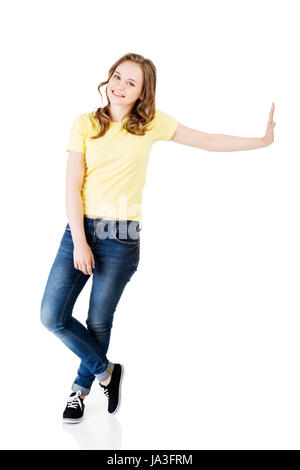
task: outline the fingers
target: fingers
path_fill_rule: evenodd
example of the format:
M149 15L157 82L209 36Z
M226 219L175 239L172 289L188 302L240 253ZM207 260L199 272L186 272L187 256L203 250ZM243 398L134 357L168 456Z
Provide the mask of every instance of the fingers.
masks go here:
M275 106L274 102L273 101L269 115L269 120L272 121L273 119L274 112Z
M92 273L92 268L90 263L85 263L87 264L81 264L81 268L80 269L83 273L87 275L91 275Z
M91 275L93 274L93 270L95 267L95 262L93 254L91 250L90 249L86 250L85 249L85 248L81 251L82 246L78 251L74 249L73 254L73 261L75 269L82 271L83 273L87 275Z
M92 268L91 264L88 264L86 268L87 273L86 271L85 274L87 274L91 275L92 273Z
M95 262L93 257L92 256L90 263L87 263L86 267L87 271L85 274L87 274L91 275L93 271L91 270L95 268Z
M75 262L74 265L75 269L82 271L84 274L88 275L92 275L93 271L92 271L95 267L95 263L94 259L89 263L90 262L85 263Z

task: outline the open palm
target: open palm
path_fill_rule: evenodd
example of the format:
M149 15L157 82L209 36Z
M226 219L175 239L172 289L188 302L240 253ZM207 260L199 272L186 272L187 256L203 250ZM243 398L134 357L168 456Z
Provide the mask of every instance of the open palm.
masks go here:
M265 136L264 135L263 139L266 145L269 145L273 143L274 139L274 128L276 124L277 123L273 121L273 118L275 106L273 101L269 115L269 119L267 124Z

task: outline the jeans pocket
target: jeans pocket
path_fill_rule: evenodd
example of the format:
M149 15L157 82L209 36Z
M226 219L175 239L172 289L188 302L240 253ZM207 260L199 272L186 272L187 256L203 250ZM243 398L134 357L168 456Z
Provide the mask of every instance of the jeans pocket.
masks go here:
M121 244L134 246L138 246L140 243L140 234L137 232L131 235L128 230L126 233L121 233L119 228L118 228L115 233L115 240Z
M114 238L121 244L134 246L138 246L140 242L140 240L132 241L125 240L121 240L117 238Z

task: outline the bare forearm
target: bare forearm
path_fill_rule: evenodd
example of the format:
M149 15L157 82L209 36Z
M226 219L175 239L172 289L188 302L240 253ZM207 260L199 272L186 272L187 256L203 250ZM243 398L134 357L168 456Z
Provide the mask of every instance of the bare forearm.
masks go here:
M66 206L67 216L69 223L71 231L73 241L74 245L86 243L86 239L84 227L83 216L83 208L80 188L72 187L66 189Z
M208 134L208 142L207 150L212 151L223 152L227 152L247 150L251 150L261 148L267 146L262 136L258 138L254 137L241 137L229 135L219 134Z

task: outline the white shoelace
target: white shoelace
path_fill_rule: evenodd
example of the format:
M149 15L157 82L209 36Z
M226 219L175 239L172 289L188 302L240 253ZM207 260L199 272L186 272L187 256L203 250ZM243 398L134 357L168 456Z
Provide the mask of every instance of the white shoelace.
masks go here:
M70 396L67 403L67 407L70 408L75 408L75 410L78 406L79 404L81 411L82 409L82 404L80 399L81 391L77 391L75 395L74 396Z
M104 392L104 393L107 397L108 399L109 397L109 389L107 388L103 388Z

